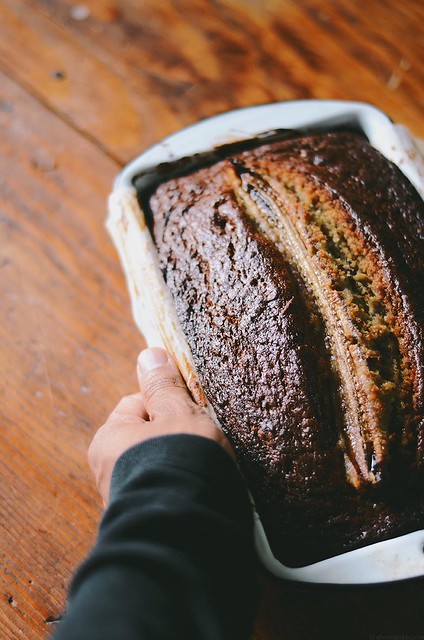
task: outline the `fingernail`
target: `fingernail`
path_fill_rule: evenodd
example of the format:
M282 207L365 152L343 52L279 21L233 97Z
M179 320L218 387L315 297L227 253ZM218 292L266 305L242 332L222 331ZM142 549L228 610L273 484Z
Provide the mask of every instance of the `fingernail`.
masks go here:
M138 358L138 362L137 364L140 375L146 374L148 372L159 367L163 366L169 362L168 355L166 351L162 349L158 348L149 348L141 352Z

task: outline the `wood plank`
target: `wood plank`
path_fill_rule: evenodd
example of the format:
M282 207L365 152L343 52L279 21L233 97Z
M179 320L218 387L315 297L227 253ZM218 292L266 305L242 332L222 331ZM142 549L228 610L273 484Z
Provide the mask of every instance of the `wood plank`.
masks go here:
M1 98L0 111L0 242L1 250L0 273L0 393L4 400L0 406L0 481L4 491L0 505L1 553L2 561L0 625L2 639L42 638L49 627L45 621L60 614L69 577L93 540L100 512L99 502L86 461L86 449L96 428L103 422L117 398L135 387L134 361L142 342L133 325L123 279L115 253L103 226L107 196L117 165L0 73Z
M264 581L259 613L256 625L257 633L253 640L309 640L313 639L334 640L376 640L386 638L408 638L419 637L423 634L424 624L422 605L424 590L423 580L373 586L352 587L346 586L329 586L297 584L275 580L268 578Z
M50 108L114 158L123 162L137 153L140 147L139 141L147 131L146 139L161 136L162 123L172 120L171 127L178 128L169 110L163 107L161 98L149 92L148 87L141 82L133 84L125 68L119 61L119 56L93 52L88 42L84 45L67 30L49 20L20 0L2 0L0 7L0 67L11 77L18 81Z
M271 101L298 98L335 98L370 101L386 111L394 120L405 123L419 136L424 136L419 89L422 83L420 30L413 27L422 19L421 3L415 0L399 6L398 0L369 0L366 11L352 0L322 4L321 0L290 0L242 3L238 0L205 3L198 0L187 0L162 3L146 0L141 9L137 0L117 4L108 0L85 2L90 14L86 20L74 20L72 10L74 3L66 0L3 0L1 14L0 64L87 135L91 136L114 157L125 162L146 146L184 125L226 109ZM54 77L55 69L64 72L64 79ZM17 41L25 41L25 47L12 46Z
M142 343L130 316L128 297L115 252L104 231L105 199L118 166L159 138L188 123L225 109L273 100L309 97L330 97L372 101L424 138L420 93L422 89L422 36L417 27L424 17L421 1L370 0L364 5L351 0L329 3L322 0L175 0L164 3L147 0L84 0L90 14L84 21L73 18L76 3L66 0L0 0L0 70L0 128L0 391L4 400L0 407L0 481L5 489L0 502L0 546L3 570L0 579L0 626L4 639L39 639L50 629L48 620L61 614L68 580L93 540L100 512L99 503L85 459L87 444L117 398L135 388L134 359ZM369 639L370 634L422 634L424 581L366 588L327 589L287 584L263 575L263 595L252 640L330 638Z

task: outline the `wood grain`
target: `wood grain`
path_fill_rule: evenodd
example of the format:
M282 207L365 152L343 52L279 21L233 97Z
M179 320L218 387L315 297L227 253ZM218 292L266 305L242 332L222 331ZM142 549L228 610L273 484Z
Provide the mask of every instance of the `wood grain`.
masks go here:
M320 4L312 1L250 2L210 2L205 12L203 1L183 0L179 2L144 2L142 12L137 0L114 3L86 3L94 9L86 21L72 19L72 3L61 0L31 0L32 12L24 0L2 0L0 18L1 29L0 56L11 74L119 161L126 162L139 151L169 133L198 119L232 108L271 101L298 98L337 98L369 101L384 109L395 120L403 122L419 136L424 136L421 114L422 58L423 48L420 31L410 28L423 18L419 2L409 2L400 10L397 2L372 0L364 11L352 1ZM14 42L25 42L25 47L13 46Z
M69 579L94 539L100 508L86 462L86 449L97 426L101 425L117 398L135 388L134 360L143 343L131 319L128 295L115 252L105 232L106 199L114 176L122 165L147 146L187 124L228 109L277 100L301 98L338 98L372 102L424 139L422 62L424 6L417 0L368 0L367 4L349 0L174 0L170 1L140 0L0 0L0 423L0 553L0 636L7 640L44 638L62 611ZM317 588L283 583L263 575L263 595L252 640L330 638L369 639L371 635L424 634L423 581L366 588Z
M93 540L99 515L98 498L87 468L86 450L96 427L104 421L114 401L136 384L133 363L142 342L131 321L122 275L103 227L106 195L117 168L115 164L18 86L0 74L2 97L0 109L1 168L0 172L1 320L1 457L0 476L3 489L0 510L2 577L0 627L6 628L6 638L43 638L47 619L61 614L68 578Z

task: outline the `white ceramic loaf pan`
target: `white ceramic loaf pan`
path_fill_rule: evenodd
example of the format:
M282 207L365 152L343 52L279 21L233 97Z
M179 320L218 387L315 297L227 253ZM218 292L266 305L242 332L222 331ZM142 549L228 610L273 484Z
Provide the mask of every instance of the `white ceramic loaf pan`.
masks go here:
M176 133L150 148L127 165L116 178L109 205L108 229L119 253L130 293L135 320L148 345L165 347L175 359L192 394L198 403L204 405L216 421L213 410L206 400L196 372L190 349L178 321L172 297L165 284L159 267L156 250L138 201L135 182L139 191L168 178L166 163L212 151L219 146L251 139L269 131L284 129L328 130L341 125L353 126L362 130L373 146L399 167L424 198L424 160L415 142L405 127L395 124L383 113L370 105L355 102L306 100L269 104L232 111L207 119ZM255 511L255 526L257 549L263 564L276 576L287 579L318 583L359 584L395 581L424 575L424 530L419 531L374 544L300 568L291 568L282 564L273 556L259 518Z

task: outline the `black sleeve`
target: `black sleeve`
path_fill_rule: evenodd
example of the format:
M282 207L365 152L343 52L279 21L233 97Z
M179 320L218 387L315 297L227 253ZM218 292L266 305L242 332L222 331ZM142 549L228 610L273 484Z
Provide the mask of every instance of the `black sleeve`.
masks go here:
M257 568L253 542L253 518L247 492L236 466L225 451L212 440L192 435L171 435L148 440L133 447L120 457L113 472L110 504L100 524L97 545L75 575L70 592L69 608L53 640L156 640L180 638L206 640L246 640L251 633L257 596Z

